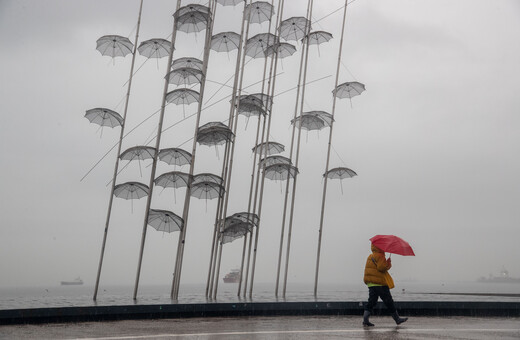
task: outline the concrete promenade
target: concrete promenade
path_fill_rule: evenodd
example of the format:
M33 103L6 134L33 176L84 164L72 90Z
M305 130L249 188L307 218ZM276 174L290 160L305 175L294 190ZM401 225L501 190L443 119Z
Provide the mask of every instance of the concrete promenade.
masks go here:
M89 339L102 340L153 339L187 339L192 340L201 339L222 340L255 339L259 340L282 339L294 340L321 339L407 339L411 340L436 339L520 339L520 317L465 317L455 316L433 317L413 317L398 327L389 316L377 316L370 318L376 327L363 328L360 316L344 315L319 316L270 316L248 317L224 317L177 319L130 320L103 322L59 323L28 325L12 325L0 326L0 339Z

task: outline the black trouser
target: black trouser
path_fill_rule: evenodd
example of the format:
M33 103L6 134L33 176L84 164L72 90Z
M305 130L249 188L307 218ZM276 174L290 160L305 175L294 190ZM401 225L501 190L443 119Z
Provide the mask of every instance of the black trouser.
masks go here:
M393 299L388 286L374 286L369 288L369 296L368 303L365 307L365 309L372 313L374 308L377 303L379 297L381 298L387 308L388 308L389 312L393 314L396 310L395 308Z

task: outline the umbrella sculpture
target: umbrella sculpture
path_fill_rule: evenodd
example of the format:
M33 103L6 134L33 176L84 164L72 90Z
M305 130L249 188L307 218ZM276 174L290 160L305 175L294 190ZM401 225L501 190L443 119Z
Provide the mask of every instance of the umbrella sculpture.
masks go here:
M351 178L358 175L357 174L356 172L348 168L344 167L338 167L328 170L326 174L322 175L325 177L325 176L330 179L340 179L340 184L342 195L343 193L342 180L346 178Z
M245 212L238 212L240 213L236 213L231 216L232 218L237 219L243 222L249 222L253 224L255 226L257 226L259 222L259 217L257 214Z
M330 127L334 119L332 115L326 112L322 111L311 111L306 113L307 114L316 116L323 120L325 124L325 126Z
M269 141L271 142L264 142L259 144L252 148L253 153L258 153L260 152L262 154L271 155L283 152L285 149L284 145L280 144L282 143L273 142Z
M261 33L249 38L246 42L245 51L246 55L255 58L259 58L266 57L266 52L268 47L272 45L276 42L276 36L270 33Z
M184 172L176 171L173 171L162 174L153 181L158 186L165 188L169 187L177 189L183 187L187 187L189 179L189 174Z
M327 42L333 38L332 34L322 31L315 31L317 32L313 32L309 33L307 41L309 45L317 45L318 49L318 55L321 56L320 52L319 45L325 42Z
M274 44L268 47L265 51L265 57L274 56L277 51L278 54L278 58L282 59L291 56L296 52L296 48L294 45L287 43L282 42L280 43Z
M137 147L132 147L126 150L120 155L120 159L130 161L134 160L138 160L139 164L139 168L141 176L142 176L141 164L140 163L141 160L152 159L155 155L155 149L154 147L146 146L135 146Z
M241 114L247 117L255 116L259 116L260 115L265 116L266 112L263 108L256 105L248 102L244 102L240 101L238 112L238 114Z
M180 166L190 164L192 157L191 153L179 148L168 148L160 150L158 156L159 160L164 162L170 165Z
M190 175L187 173L176 171L172 171L163 174L158 177L154 180L155 185L165 188L170 187L176 189L183 187L187 187L188 185ZM176 204L176 190L174 190L174 201Z
M319 130L325 127L325 123L320 117L303 113L295 119L291 119L291 124L295 124L296 122L296 126L309 131L312 130Z
M333 35L327 32L323 31L317 31L309 33L308 37L308 41L309 45L318 45L327 42L333 38Z
M294 178L297 173L299 173L298 169L290 164L272 164L274 165L267 166L264 171L264 176L269 179L274 180L285 180L290 177Z
M97 124L101 126L107 126L112 128L116 126L122 126L123 122L123 118L116 112L112 110L104 108L93 108L95 109L90 109L86 111L85 117L92 123Z
M193 179L193 184L195 184L203 182L212 182L221 185L223 184L223 180L220 176L209 173L202 173L195 175Z
M165 76L169 78L169 84L182 85L190 85L200 83L204 77L203 72L195 68L189 68L185 67L185 68L174 69Z
M194 103L199 102L199 96L200 96L198 92L190 89L184 88L180 88L182 89L177 89L172 91L167 94L166 99L167 103L173 103L177 105L188 105Z
M209 16L207 13L198 11L193 11L180 15L176 15L176 24L178 30L187 33L196 33L201 31L205 29L209 20Z
M131 210L133 214L133 199L139 199L148 195L149 191L149 187L147 185L137 182L127 182L125 183L119 184L114 187L114 196L128 200L132 200L131 203Z
M274 14L274 7L267 2L262 1L258 1L245 6L245 17L248 19L250 23L262 23L269 20Z
M121 153L120 158L122 160L127 160L129 161L138 159L140 160L144 160L153 158L155 153L155 149L154 147L146 146L136 146L128 149Z
M247 99L248 97L250 101L252 99L250 98L255 98L261 101L262 103L262 105L265 109L270 111L273 103L272 97L266 94L260 93L255 93L253 94L247 95Z
M224 186L214 182L206 181L202 182L194 183L191 188L190 194L194 197L207 200L216 198L220 196L221 198L225 191Z
M226 218L226 221L220 235L222 244L229 243L237 239L242 237L253 230L253 224L250 222L245 222L235 218L231 217L232 218Z
M208 124L213 124L219 122L212 122L200 127L197 134L197 142L203 145L214 146L223 144L229 141L232 141L234 136L230 128L221 123L217 125L213 125L209 126Z
M279 29L280 34L280 38L281 38L287 41L295 40L296 41L303 38L306 32L306 28L309 29L311 24L309 20L304 17L291 17L281 22Z
M175 60L172 63L171 69L173 70L177 69L186 68L196 69L202 72L203 68L203 62L200 60L196 58L190 57L183 57Z
M155 209L150 209L147 223L151 226L158 231L168 232L169 233L182 230L184 224L183 219L171 211Z
M171 45L170 41L163 39L158 38L156 39L152 39L141 42L138 48L139 53L143 56L149 58L161 58L169 55Z
M114 191L114 195L117 197L129 200L130 199L139 199L148 195L149 189L147 185L137 182L128 182L116 185Z
M373 245L386 252L406 256L415 256L414 252L412 248L409 243L398 237L393 235L377 235L369 239Z
M240 43L240 39L241 39L240 35L234 32L222 32L212 36L211 43L211 49L217 52L229 52L233 50L238 49Z
M337 97L338 98L351 98L355 96L360 95L366 89L364 84L357 82L345 82L345 83L338 85L333 91L333 95Z
M190 4L179 8L179 9L174 15L178 16L182 16L186 14L194 12L198 12L206 14L211 14L209 7L197 4Z
M244 0L216 0L217 3L224 6L234 6L240 3L240 2L244 2Z
M132 53L133 47L134 46L128 38L117 35L105 35L97 40L97 45L96 49L104 56L109 56L113 58L118 57L123 57L127 55Z
M259 165L260 168L266 167L275 164L291 164L291 160L288 158L283 156L277 155L272 155L274 156L269 156L260 160Z

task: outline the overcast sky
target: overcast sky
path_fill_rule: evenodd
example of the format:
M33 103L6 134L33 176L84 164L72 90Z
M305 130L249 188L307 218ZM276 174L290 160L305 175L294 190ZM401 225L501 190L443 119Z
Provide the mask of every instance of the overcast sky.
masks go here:
M321 266L321 282L361 283L370 237L377 234L396 234L409 241L415 251L416 257L392 256L394 281L470 281L507 268L512 276L520 277L520 265L515 254L520 233L520 157L520 2L513 0L472 0L378 1L358 0L349 5L340 81L360 81L368 90L350 102L346 99L338 101L330 167L346 166L358 172L358 177L341 182L329 180ZM85 110L102 106L121 112L132 57L110 59L95 50L97 38L114 33L134 40L139 1L0 0L0 47L1 176L0 287L52 285L79 275L90 285L94 285L107 209L115 152L111 153L82 181L84 174L119 140L119 129L100 128L84 118ZM289 282L313 282L322 187L328 131L302 133L302 139L289 277ZM101 284L134 284L146 199L132 202L115 198ZM335 67L340 35L342 10L313 25L313 29L331 32L335 39L310 51L308 80L325 79L308 85L304 110L331 111ZM205 283L216 202L192 199L182 283ZM275 278L283 200L280 182L266 182L255 282L273 282ZM160 108L167 57L158 61L138 56L127 121L127 132ZM240 116L229 212L246 211L256 120ZM142 284L170 284L178 233L166 234L148 229L141 278ZM144 4L140 40L170 37L175 1L147 0ZM289 146L296 92L291 90L274 98L272 139ZM200 123L227 119L230 89L208 82L205 99L218 103L204 111ZM212 51L207 79L223 83L234 74L236 52L218 54ZM189 119L164 133L162 147L183 147L190 151L195 119ZM195 171L220 174L223 150L199 145ZM276 94L296 86L300 46L296 54L280 63ZM201 58L204 34L179 33L174 58L186 56ZM218 7L214 32L239 31L242 7ZM169 210L182 216L183 190L176 192L156 189L151 207ZM126 138L122 149L145 143L156 132L157 114ZM222 273L240 265L241 239L225 246ZM130 180L148 183L150 169L144 161L141 176L137 162L127 166L118 179L118 183ZM194 112L196 105L166 108L165 128ZM314 22L343 6L343 0L315 1ZM262 59L247 64L244 87L261 80ZM289 0L283 17L305 16L306 0ZM268 25L253 24L249 35L267 31ZM161 163L156 173L174 170ZM246 89L251 93L260 91L260 84Z

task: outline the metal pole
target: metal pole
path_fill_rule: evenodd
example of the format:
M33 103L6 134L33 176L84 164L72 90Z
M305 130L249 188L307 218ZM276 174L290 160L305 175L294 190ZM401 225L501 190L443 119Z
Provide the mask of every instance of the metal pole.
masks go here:
M116 159L113 176L108 208L101 251L93 297L94 302L97 298L97 296L102 266L107 237L112 207L115 187L119 164L119 159L121 151L123 136L124 138L124 130L126 123L126 119L133 76L139 33L143 4L143 0L141 0L140 5L137 24L136 33L131 65L130 73L127 90L125 105L123 116L123 122L121 128Z
M260 161L262 157L262 151L264 154L264 158L267 157L267 150L266 146L269 141L269 136L273 112L273 109L271 101L274 95L274 91L275 87L277 66L279 54L278 48L276 48L274 56L272 56L271 61L268 85L267 91L270 107L269 117L264 118L264 123L262 129L261 146L259 151L258 160ZM254 276L256 265L256 259L258 244L259 233L261 221L260 217L261 213L263 194L263 188L265 177L261 175L260 164L257 169L255 192L253 207L253 212L256 212L257 202L259 200L258 209L259 222L256 227L255 242L253 253L253 259L251 271L251 279L249 291L249 296L252 297L252 294L254 282ZM283 16L284 0L280 0L278 4L278 12L275 27L279 27ZM251 233L251 237L249 245L248 259L247 266L249 272L249 265L253 234L254 229ZM275 46L278 46L280 40L279 35L276 35ZM258 194L258 188L260 182L261 182L260 197ZM244 290L244 296L246 295L247 275ZM266 119L267 121L267 132L266 129ZM265 165L264 163L263 169L265 169Z
M291 240L292 234L292 228L294 212L294 206L296 193L297 181L298 173L296 172L294 177L291 200L291 209L290 213L288 231L287 240L287 244L285 262L285 269L283 289L283 296L285 299L287 282L290 251ZM308 62L308 56L309 46L308 41L305 45L305 58L304 77L303 81L301 102L300 109L300 117L303 110L304 101L306 85L307 68ZM297 147L296 154L295 167L298 167L301 132L301 121L298 130ZM313 1L314 0L310 0L309 22L312 19ZM309 27L306 27L306 35L304 39L307 39L310 32L310 24ZM297 121L294 121L295 126Z
M156 143L149 183L149 193L148 195L143 226L139 258L133 295L133 299L136 301L143 255L146 236L147 224L152 197L157 163L157 158L162 132L162 128L166 104L166 97L168 89L170 67L172 63L177 30L176 23L176 19L174 16L174 21L172 33L172 38L170 46L170 51L168 59L165 81L164 86L162 102L157 131ZM177 11L180 7L181 0L177 0Z
M247 214L251 213L251 207L253 192L253 187L255 180L255 170L257 162L257 156L259 162L261 159L261 151L263 147L261 145L259 152L255 152L253 156L253 162L252 166L250 188ZM264 92L265 86L267 65L269 57L265 56L264 68L262 78L261 94L266 95ZM255 142L255 148L258 144L258 140L260 135L260 128L262 120L261 114L259 114ZM253 215L256 211L256 201L258 190L259 177L256 178L255 198L255 202L253 205ZM244 237L244 241L242 254L241 269L242 271L245 258L246 237ZM271 114L268 111L272 110L270 97L267 97L268 101L266 107L266 115ZM263 142L267 117L264 116L262 130L262 135L261 139ZM244 295L247 285L249 270L249 263L247 265L247 271L245 276ZM273 57L271 61L269 73L269 85L272 74L273 66ZM275 24L275 27L278 27L280 4L280 0L278 3L278 12ZM240 296L242 277L240 277L237 295ZM270 17L269 22L268 33L271 33L272 21ZM274 0L272 0L271 5L274 9ZM254 226L250 233L252 238ZM274 44L278 43L276 38L275 38ZM267 91L269 94L269 87ZM247 260L249 261L249 255Z
M231 149L229 159L229 163L226 177L227 179L226 184L225 182L226 187L224 195L225 195L224 206L220 216L220 221L224 221L226 217L229 198L229 193L231 181L231 177L233 165L233 158L236 142L235 138L231 143ZM242 56L241 67L241 71L239 83L238 88L238 92L234 98L235 105L233 105L231 109L234 112L232 117L234 126L233 129L233 133L236 138L236 133L238 122L238 112L240 105L240 101L236 98L240 98L242 89L243 79L245 67L245 58L246 54L245 50ZM216 277L214 289L213 294L213 298L216 298L218 287L218 283L220 264L216 271ZM247 41L249 33L250 22L251 12L250 8L248 15L248 21L244 41ZM250 0L250 4L251 6L252 0ZM222 241L220 246L222 248Z
M206 36L204 49L203 68L203 74L204 78L200 86L199 104L197 114L192 150L192 159L190 165L188 185L187 187L183 212L184 227L181 234L182 238L180 252L176 262L176 271L174 275L174 294L170 297L175 300L179 297L178 296L182 266L183 256L185 244L186 231L187 229L190 204L191 187L196 156L198 130L202 108L205 86L205 80L209 63L210 51L210 43L212 34L216 4L215 0L210 0L208 7L210 8L211 12L209 16L209 22L206 31Z
M315 276L314 289L314 296L317 297L317 292L319 271L320 257L323 228L325 205L327 186L327 173L329 169L329 165L333 130L334 118L336 106L336 97L334 94L331 116L332 114L328 144L326 163L324 180L323 187L323 191L321 207L320 224L318 238L318 242L316 264ZM345 0L345 4L344 8L342 28L340 42L337 65L335 83L334 89L338 86L341 61L345 27L346 22L347 8L348 0Z
M285 232L285 225L287 210L288 197L290 182L290 175L287 180L285 191L284 204L282 219L282 222L280 238L279 255L278 260L276 281L275 290L275 296L278 297L280 275L281 269L281 265L283 249L283 245ZM299 73L295 106L294 115L294 120L296 120L298 111L298 105L300 94L301 85L302 77L302 72L304 63L305 53L304 47L302 45ZM293 150L294 146L294 141L296 126L296 122L292 127L291 143L289 157L292 165ZM309 0L307 10L306 16L308 19L311 4L311 0ZM307 27L305 27L305 31L308 31Z

